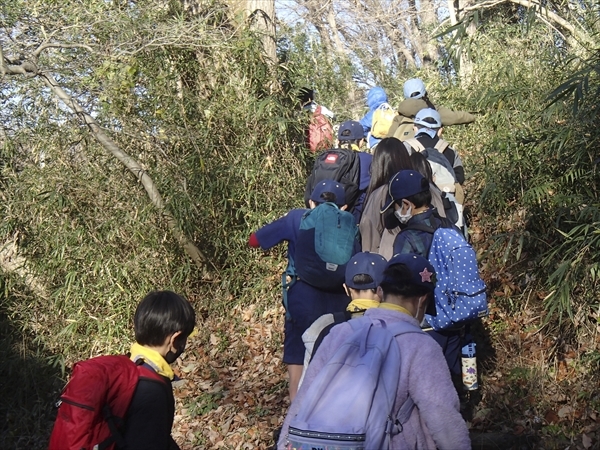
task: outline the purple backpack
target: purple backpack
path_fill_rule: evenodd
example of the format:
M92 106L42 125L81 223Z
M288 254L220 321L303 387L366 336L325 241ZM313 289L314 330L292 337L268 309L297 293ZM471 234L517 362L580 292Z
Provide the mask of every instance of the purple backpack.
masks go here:
M287 439L287 447L296 450L334 450L389 449L392 436L402 431L402 424L408 420L415 405L409 396L394 417L395 401L400 376L401 356L395 337L404 333L423 333L418 327L405 322L388 323L366 316L346 322L352 326L353 333L335 352L304 393L296 415L291 419Z

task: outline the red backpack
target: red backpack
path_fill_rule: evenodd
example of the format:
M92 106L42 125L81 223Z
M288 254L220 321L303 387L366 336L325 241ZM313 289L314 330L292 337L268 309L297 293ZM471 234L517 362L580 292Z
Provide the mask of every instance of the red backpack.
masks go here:
M76 363L73 367L71 379L64 389L58 403L58 413L50 439L49 450L113 450L116 444L124 448L123 439L121 433L126 413L134 394L139 378L146 378L166 382L162 377L149 368L135 363L125 355L114 355L110 356L100 356Z
M309 148L313 153L321 150L330 149L333 145L333 128L330 122L326 116L322 114L321 106L318 106L311 117L310 124L307 131L307 139Z

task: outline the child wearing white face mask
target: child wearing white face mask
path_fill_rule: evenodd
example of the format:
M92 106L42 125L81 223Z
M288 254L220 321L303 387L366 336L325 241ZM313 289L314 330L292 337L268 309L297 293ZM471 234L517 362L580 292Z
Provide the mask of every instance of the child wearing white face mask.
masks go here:
M403 254L416 254L427 258L433 238L433 231L440 227L457 229L451 221L436 214L435 208L431 207L431 194L428 180L418 172L410 170L403 170L394 175L389 183L387 200L381 213L392 211L402 230L396 237L394 244L394 255ZM462 387L460 359L461 337L462 329L435 331L425 323L424 328L433 339L441 346L457 390L461 394ZM387 220L386 227L391 220Z
M402 170L392 177L388 186L388 193L387 200L381 212L383 214L391 210L402 228L410 227L416 224L422 224L434 229L441 227L455 228L451 222L439 216L436 209L431 206L431 195L429 181L418 172L413 170ZM400 253L412 253L427 257L433 237L431 233L422 230L408 229L398 234L394 242L394 255Z

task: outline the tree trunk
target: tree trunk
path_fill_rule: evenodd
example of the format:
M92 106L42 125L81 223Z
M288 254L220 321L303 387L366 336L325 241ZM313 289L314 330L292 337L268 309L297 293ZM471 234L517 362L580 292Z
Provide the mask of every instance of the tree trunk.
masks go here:
M458 72L461 85L464 90L471 84L473 75L474 67L473 62L467 57L467 52L463 51L460 54L460 67ZM474 0L458 0L458 4L459 8L458 13L458 20L463 20L465 11L474 4ZM476 27L474 22L471 20L466 29L467 39L471 39L475 35Z
M272 62L276 62L276 50L275 15L275 0L225 0L232 12L232 17L235 18L242 16L251 29L259 33L262 37L263 48L265 53Z
M277 62L276 51L276 37L274 20L275 18L275 0L247 0L246 10L252 28L262 34L263 47L266 55L270 58L273 63Z
M419 15L421 20L420 26L421 34L425 36L427 40L423 46L422 62L423 66L428 66L436 63L440 57L439 49L436 41L431 39L432 32L438 24L437 13L437 8L432 0L421 0Z

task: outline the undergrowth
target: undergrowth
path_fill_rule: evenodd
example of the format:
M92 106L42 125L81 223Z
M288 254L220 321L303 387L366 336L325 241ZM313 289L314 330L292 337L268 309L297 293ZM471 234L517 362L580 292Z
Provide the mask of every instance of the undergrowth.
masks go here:
M283 245L268 252L247 248L249 233L302 203L303 186L312 161L302 142L307 119L298 112L295 97L300 86L317 85L324 103L340 112L340 117L359 118L363 112L362 89L352 85L352 67L337 63L323 52L314 52L325 74L320 77L304 53L312 50L304 34L295 29L280 47L281 65L267 63L254 36L200 19L189 47L169 45L131 53L117 61L85 60L92 66L63 71L69 85L90 95L102 88L102 96L89 104L100 122L125 152L138 160L156 184L183 231L207 257L211 278L204 278L172 236L162 214L154 208L135 177L114 161L77 121L44 95L43 87L32 80L23 92L37 93L41 112L33 124L21 105L7 102L8 91L0 92L5 109L0 114L11 125L0 149L0 206L0 262L2 281L0 296L2 391L0 448L43 448L52 417L50 406L74 361L99 354L125 352L132 341L131 318L137 303L149 290L172 289L191 299L198 314L200 331L178 366L194 382L179 393L178 440L206 447L240 428L240 438L263 445L270 430L279 424L285 405L285 381L279 356L281 345L280 275L286 265ZM548 95L576 66L575 60L555 68L552 37L533 27L529 40L522 39L518 27L489 27L488 33L479 35L479 49L471 55L480 70L468 89L434 71L402 74L424 78L434 103L477 113L477 121L467 127L449 127L444 135L462 155L467 175L468 208L472 210L471 239L477 250L494 310L478 337L488 352L482 367L483 397L472 426L484 430L521 429L569 438L588 429L600 401L591 386L597 384L599 307L598 301L599 207L595 147L599 139L594 99L583 99L575 116L566 97L549 104ZM385 82L392 105L401 100L403 78ZM588 84L598 84L593 73Z

